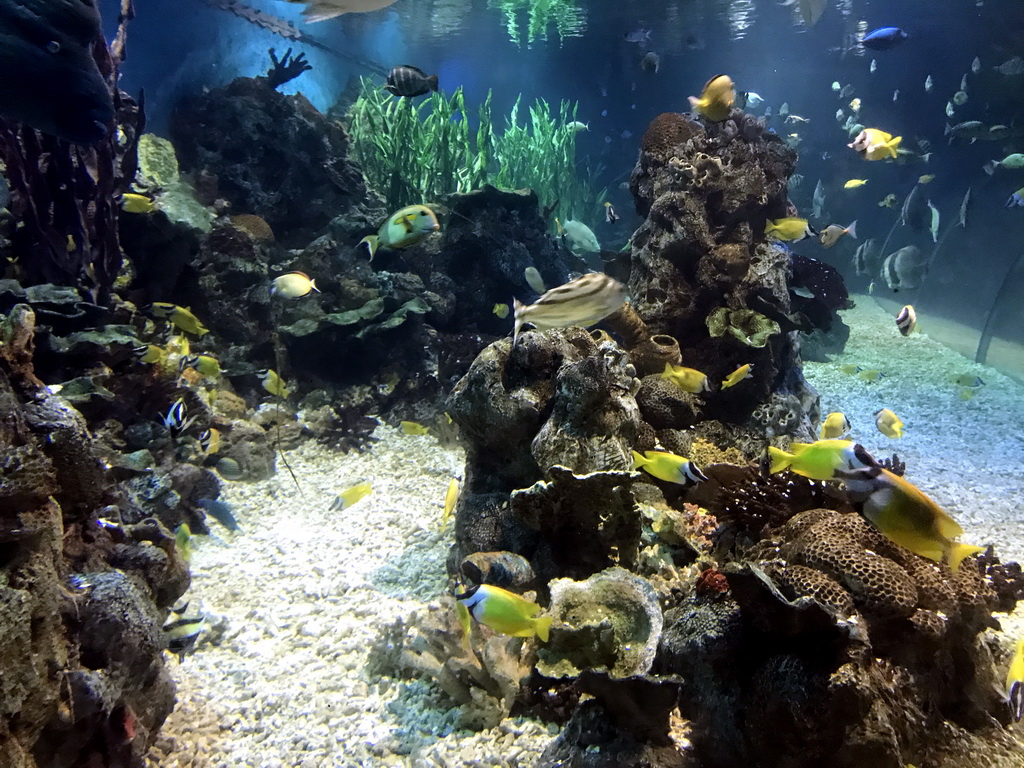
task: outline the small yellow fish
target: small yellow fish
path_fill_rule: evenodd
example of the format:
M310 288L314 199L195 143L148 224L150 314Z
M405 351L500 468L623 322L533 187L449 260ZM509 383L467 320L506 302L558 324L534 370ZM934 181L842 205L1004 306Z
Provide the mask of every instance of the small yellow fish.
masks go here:
M399 249L409 247L419 243L432 233L440 230L440 224L435 213L425 205L412 205L401 209L390 216L380 227L377 234L365 237L360 241L359 245L367 244L371 261L380 247Z
M882 200L878 202L878 207L892 208L896 207L898 202L898 197L893 193L889 193L891 194L886 195Z
M729 388L739 383L743 380L751 377L752 364L744 364L728 375L721 383L721 389Z
M687 459L671 453L658 451L645 451L643 455L633 450L633 470L642 469L656 478L669 482L686 485L704 481L708 479L698 467Z
M221 368L218 360L212 356L208 355L189 355L181 358L179 366L182 371L189 366L204 376L210 378L215 378L221 374Z
M268 393L277 397L286 398L290 395L290 391L278 373L272 369L265 369L256 373L263 387Z
M313 292L321 292L317 286L314 279L310 279L308 275L300 271L293 271L274 278L270 291L271 295L277 295L291 299L302 298Z
M531 637L536 636L543 642L547 642L552 618L548 616L536 618L537 614L541 612L541 606L516 594L492 585L486 584L470 587L463 592L455 594L455 599L466 608L476 621L503 635L518 637Z
M184 308L177 305L165 302L153 302L152 311L158 317L166 319L181 331L199 336L205 335L209 330L201 322L188 308Z
M505 303L496 303L492 310L493 314L495 315L500 319L504 319L508 317L510 310L509 305Z
M182 357L190 355L190 342L186 336L179 334L169 338L165 346L166 350L168 354L177 355Z
M1005 685L1006 697L1011 709L1014 720L1020 722L1024 716L1024 638L1017 640L1015 652L1008 669Z
M919 177L918 182L920 184L927 184L931 182L935 178L935 174L924 174Z
M168 352L164 349L155 345L150 344L136 348L136 353L140 362L148 364L162 364L166 359Z
M973 388L968 387L964 387L959 390L958 396L961 401L967 402L973 399L976 395L977 390Z
M444 504L444 510L442 520L442 529L447 523L456 505L460 490L460 484L458 478L452 478L447 489Z
M851 179L846 181L844 185L844 189L853 189L858 188L868 183L868 179Z
M787 217L779 219L767 221L765 227L764 234L784 241L799 241L817 234L806 219L794 217Z
M849 433L851 429L851 425L847 417L841 412L831 412L825 419L821 427L820 436L821 440L830 439L838 439L845 438Z
M690 96L689 101L693 109L700 115L714 122L720 122L727 119L735 101L735 90L734 83L728 75L719 75L710 79L705 85L699 97Z
M129 213L138 214L148 214L153 213L156 209L155 203L149 198L143 195L132 193L126 193L121 196L121 205L122 209Z
M191 533L190 528L187 523L181 523L175 531L175 543L177 551L186 563L190 562L192 550L191 549Z
M891 439L897 439L901 438L904 424L894 412L887 408L883 408L875 412L875 423L879 431Z
M839 370L843 373L851 375L859 373L864 369L860 366L855 364L845 364L840 366Z
M468 609L463 602L456 600L455 605L456 615L461 630L463 650L467 653L471 653L471 625L472 619Z
M866 382L870 383L879 381L887 375L876 369L865 369L867 370L862 370L857 373L858 378Z
M674 366L667 362L660 378L670 381L684 391L695 394L705 391L710 391L710 386L706 374L695 369L679 366Z
M791 453L772 446L767 447L770 463L769 472L773 474L788 469L795 473L811 479L820 480L832 480L836 475L837 470L862 468L866 465L857 455L856 444L849 440L826 439L808 443L794 443L790 445Z
M855 113L857 113L860 111L862 104L862 100L858 97L851 100L849 104L850 109Z
M401 421L399 426L402 433L408 436L418 436L427 435L430 429L416 422L410 421Z
M980 377L973 374L966 373L952 377L952 382L957 385L963 387L979 387L984 385L985 383Z
M213 455L219 451L221 443L221 434L219 430L211 427L200 434L198 439L200 447L205 455Z
M333 511L342 511L349 508L372 492L372 487L370 482L363 482L347 489L338 494L330 508Z

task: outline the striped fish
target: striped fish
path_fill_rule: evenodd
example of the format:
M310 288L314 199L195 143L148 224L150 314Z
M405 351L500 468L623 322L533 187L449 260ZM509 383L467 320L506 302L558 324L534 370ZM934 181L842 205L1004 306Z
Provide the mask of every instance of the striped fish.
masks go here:
M514 345L524 324L531 323L538 331L578 325L586 327L595 324L620 309L625 303L627 296L625 286L604 273L588 273L546 292L533 304L525 305L514 299Z
M905 305L896 316L895 322L900 333L904 336L908 336L915 330L917 322L916 313L912 305Z
M394 95L401 97L416 97L438 89L438 75L429 76L417 67L410 65L402 65L392 68L388 74L384 88Z

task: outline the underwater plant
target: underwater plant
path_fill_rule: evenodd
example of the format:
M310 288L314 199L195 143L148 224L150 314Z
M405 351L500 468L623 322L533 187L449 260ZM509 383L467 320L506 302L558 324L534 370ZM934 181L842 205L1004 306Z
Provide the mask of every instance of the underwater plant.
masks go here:
M419 103L390 95L365 78L361 82L361 93L349 111L349 127L354 155L361 164L368 183L384 197L391 211L414 203L435 202L445 195L468 192L489 183L506 188L529 188L535 191L543 207L563 219L592 220L596 215L598 197L592 188L589 167L582 177L577 173L574 123L578 107L563 100L556 115L544 100L538 99L529 109L529 122L519 124L519 98L512 109L501 134L496 133L492 120L490 92L477 111L476 131L472 130L462 88L457 89L449 96L435 92Z
M586 12L577 6L575 0L489 0L488 7L499 10L504 14L506 25L510 40L520 46L525 42L529 47L536 40L546 41L549 27L554 23L559 39L582 36L587 27ZM524 35L521 30L520 12L525 10L527 14L527 24Z

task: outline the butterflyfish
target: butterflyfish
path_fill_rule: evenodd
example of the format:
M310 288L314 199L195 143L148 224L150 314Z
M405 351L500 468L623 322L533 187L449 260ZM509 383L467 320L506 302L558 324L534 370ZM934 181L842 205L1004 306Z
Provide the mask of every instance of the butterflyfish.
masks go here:
M531 637L536 636L543 642L547 642L552 618L548 616L536 617L542 611L541 606L516 594L492 585L485 584L470 587L460 593L455 593L455 599L467 609L472 617L479 623L501 634L516 637Z
M904 305L897 314L895 318L896 325L900 333L904 336L908 336L916 330L917 322L916 312L912 305Z

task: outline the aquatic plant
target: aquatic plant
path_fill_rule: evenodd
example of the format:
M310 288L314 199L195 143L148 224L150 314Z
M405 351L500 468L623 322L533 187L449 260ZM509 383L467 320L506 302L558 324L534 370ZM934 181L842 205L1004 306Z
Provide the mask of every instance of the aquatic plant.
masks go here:
M520 47L525 43L529 46L536 40L546 41L549 27L554 24L559 39L582 36L587 26L585 10L578 7L575 0L489 0L488 8L500 10L504 14L507 29L510 40ZM521 31L521 11L526 11L527 19L525 34Z
M473 129L461 87L448 96L435 92L417 105L410 99L394 97L363 78L360 95L349 111L349 125L354 155L360 161L368 183L384 197L390 210L416 203L437 201L445 195L468 192L489 183L506 188L532 188L544 207L562 218L593 219L597 198L592 189L589 170L582 179L576 172L575 131L570 125L576 120L577 106L563 100L556 115L545 101L537 100L529 109L529 122L520 125L518 98L500 135L496 133L492 121L490 93L477 110L476 130Z

